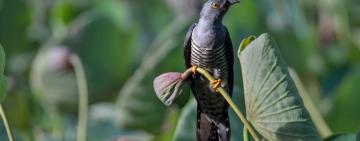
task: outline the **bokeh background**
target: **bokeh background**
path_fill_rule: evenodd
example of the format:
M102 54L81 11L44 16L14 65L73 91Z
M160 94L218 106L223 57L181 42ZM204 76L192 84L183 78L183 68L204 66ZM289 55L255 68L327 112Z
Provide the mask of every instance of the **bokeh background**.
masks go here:
M172 140L175 135L177 124L184 121L190 126L195 126L195 121L184 118L185 101L177 107L167 108L157 98L153 90L153 78L162 73L172 71L183 72L184 66L182 45L184 36L189 26L197 20L203 1L195 0L0 0L0 43L5 50L7 57L5 74L8 78L8 95L3 104L16 139L20 141L75 141L79 100L74 68L69 62L69 54L74 53L79 55L84 66L89 89L89 119L87 136L89 141L114 140L152 140L165 141ZM266 32L271 34L277 42L288 65L295 70L304 86L304 90L309 94L331 129L335 133L345 132L356 133L360 127L360 0L242 0L240 4L233 6L224 19L224 23L230 31L235 53L242 39L251 35L257 36ZM235 97L241 107L243 102L239 61L236 60ZM5 130L1 124L0 140L6 140Z

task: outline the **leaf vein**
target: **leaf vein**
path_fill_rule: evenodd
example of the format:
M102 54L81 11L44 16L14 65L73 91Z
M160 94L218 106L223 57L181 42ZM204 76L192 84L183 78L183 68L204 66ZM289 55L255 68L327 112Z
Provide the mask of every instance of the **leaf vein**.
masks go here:
M293 120L281 120L277 121L273 120L275 121L267 120L256 120L256 122L261 123L293 123L306 122L309 120L307 119L295 119Z
M257 80L259 73L258 75L258 71L259 71L261 66L263 66L263 63L266 61L260 61L258 69L256 69L255 74L254 81L256 81L256 78ZM264 53L262 55L260 60L264 60L263 59L270 51L270 49L268 49L264 48L266 49ZM251 87L250 91L249 89L249 94L251 94L253 92L255 84L254 86L254 83ZM257 93L255 93L254 98L251 102L254 103L256 101ZM249 111L252 111L253 110L253 106L251 104L249 107ZM252 56L252 60L256 60L254 59L253 58L253 54ZM275 64L274 66L276 66Z
M285 132L279 131L278 130L276 131L267 129L267 128L262 125L257 124L256 126L255 124L255 126L263 129L269 132L276 134L280 134L285 136L296 137L300 138L309 137L316 137L319 135L315 133L311 134L293 134Z
M287 97L289 93L289 91L286 91L285 94L282 95L277 99L273 101L269 104L262 107L256 112L256 115L259 115L263 113L263 111L264 111L271 106L272 106L283 99Z
M278 60L276 59L272 66L271 67L271 68L267 73L264 78L259 88L256 92L254 96L253 103L255 104L256 101L259 94L263 87L270 77L271 76L270 74L275 70L277 63ZM256 81L256 80L257 79L253 80ZM258 75L257 73L256 75Z
M259 107L261 103L263 103L266 98L281 84L286 78L288 76L284 75L283 74L282 78L279 79L272 88L267 91L267 92L258 103L258 104L255 105L255 108L258 108Z
M301 108L300 106L296 105L297 106L288 107L279 111L274 112L261 115L256 118L264 118L265 117L274 115L283 113L289 111Z

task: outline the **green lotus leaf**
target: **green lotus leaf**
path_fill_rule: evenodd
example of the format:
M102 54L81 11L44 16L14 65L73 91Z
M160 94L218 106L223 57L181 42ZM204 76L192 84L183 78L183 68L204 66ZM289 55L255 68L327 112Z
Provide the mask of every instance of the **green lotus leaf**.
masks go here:
M239 50L238 54L241 64L242 70L247 118L253 126L266 140L277 141L300 140L313 141L320 140L319 135L306 109L293 81L290 76L285 62L280 53L280 51L275 42L268 34L262 34L261 36L251 42L247 47L243 47L243 50Z

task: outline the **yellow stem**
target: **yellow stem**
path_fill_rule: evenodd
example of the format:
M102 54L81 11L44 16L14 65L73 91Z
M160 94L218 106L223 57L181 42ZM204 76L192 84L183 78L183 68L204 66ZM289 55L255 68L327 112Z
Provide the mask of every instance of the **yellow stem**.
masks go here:
M4 124L7 134L9 141L14 141L12 131L11 133L11 129L8 123L4 110L1 104L0 105L0 114Z
M244 126L249 132L255 141L260 141L256 133L253 129L252 127L245 117L241 112L234 102L233 101L229 95L222 87L218 87L217 90L224 98L240 119ZM206 77L210 82L215 80L216 79L205 70L201 68L197 67L196 71L200 73L202 75ZM182 76L190 76L185 74L190 73L192 68L190 68L184 72Z

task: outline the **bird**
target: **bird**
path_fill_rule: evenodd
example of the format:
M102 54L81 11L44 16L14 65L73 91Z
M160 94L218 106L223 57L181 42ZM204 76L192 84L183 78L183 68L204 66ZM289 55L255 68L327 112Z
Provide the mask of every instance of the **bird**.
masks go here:
M193 94L197 102L197 126L196 137L198 141L230 141L230 125L228 115L228 109L229 105L216 89L219 87L225 88L231 97L233 89L233 71L234 58L232 42L227 28L222 23L223 18L231 6L239 2L239 0L209 0L203 4L198 22L191 25L185 36L184 47L184 59L186 68L193 68L193 74L186 80L190 85ZM210 82L204 77L195 72L196 67L201 67L213 75L216 80Z

